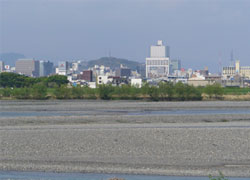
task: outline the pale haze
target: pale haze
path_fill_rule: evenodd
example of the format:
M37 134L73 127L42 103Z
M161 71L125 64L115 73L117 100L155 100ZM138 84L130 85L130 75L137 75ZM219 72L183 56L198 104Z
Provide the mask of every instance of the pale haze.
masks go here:
M225 65L229 65L230 61L230 54L233 49L235 59L240 59L242 65L250 65L250 0L244 0L8 0L7 0L0 0L0 53L9 52L23 53L27 57L33 57L37 59L51 60L51 61L80 59L89 60L109 55L109 51L112 56L141 62L145 62L145 57L149 56L149 47L161 39L165 44L170 46L171 50L171 58L180 58L185 68L202 69L207 65L211 71L217 72L219 68L219 64Z

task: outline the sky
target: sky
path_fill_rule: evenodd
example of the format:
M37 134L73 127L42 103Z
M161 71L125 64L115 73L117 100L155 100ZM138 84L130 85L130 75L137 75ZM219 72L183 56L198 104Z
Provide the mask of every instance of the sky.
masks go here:
M171 59L181 59L184 68L203 69L206 65L211 71L218 72L221 65L229 65L231 51L233 51L235 58L239 59L242 65L250 65L250 0L0 0L0 53L13 52L21 53L28 57L53 61L66 60L75 60L80 59L87 60L96 59L111 54L111 56L118 57L141 62L145 62L145 58L149 55L149 51L150 45L155 45L158 40L163 40L164 44L170 46Z

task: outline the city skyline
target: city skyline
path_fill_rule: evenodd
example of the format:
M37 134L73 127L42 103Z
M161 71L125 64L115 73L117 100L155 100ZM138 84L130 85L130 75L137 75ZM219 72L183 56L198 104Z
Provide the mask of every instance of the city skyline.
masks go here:
M9 1L1 0L1 4L0 53L9 52L16 52L25 54L28 58L30 57L38 59L50 60L56 62L62 60L81 59L90 60L109 55L110 54L115 57L119 57L141 62L145 62L145 58L149 55L149 47L161 38L171 49L171 58L182 60L183 68L203 69L206 65L212 72L217 72L219 64L228 65L231 59L230 54L233 49L235 59L239 59L243 65L247 65L250 57L250 52L247 50L250 45L250 40L248 34L250 27L250 23L248 22L250 2L245 0L229 0L211 1L205 0L201 1L189 0L191 1L179 0L175 1L171 0L163 1L159 0L153 1L149 0L145 1L127 1L125 2L108 0L106 1L97 0L91 1L85 0L81 1L77 0L70 1L64 0L55 0L51 1L43 0L32 1L28 0L24 0L20 1L14 0Z

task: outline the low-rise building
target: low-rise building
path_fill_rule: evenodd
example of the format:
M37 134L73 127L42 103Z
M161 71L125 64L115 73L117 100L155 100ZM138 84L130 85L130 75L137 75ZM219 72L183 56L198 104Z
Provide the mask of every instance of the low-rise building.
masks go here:
M131 81L131 85L136 87L141 88L142 86L142 79L138 78L132 78Z
M93 80L93 71L91 70L86 70L84 71L80 74L78 75L78 79L84 80L88 82L92 82Z
M126 78L115 76L98 76L96 82L98 84L110 84L114 86L118 86L124 84L128 84L128 79Z
M235 63L235 66L233 66L223 67L222 71L222 75L224 79L230 79L234 77L236 75L241 75L239 76L243 77L247 79L250 79L250 66L240 66L240 62L238 59Z

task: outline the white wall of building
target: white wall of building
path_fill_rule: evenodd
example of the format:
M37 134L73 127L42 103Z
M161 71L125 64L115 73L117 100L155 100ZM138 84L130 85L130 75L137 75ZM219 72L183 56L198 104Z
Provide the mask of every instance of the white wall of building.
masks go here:
M132 78L131 81L131 85L136 87L141 88L142 86L142 79L138 78Z
M108 82L112 82L112 79L108 78L110 76L106 76L101 75L97 76L97 84L107 84Z

